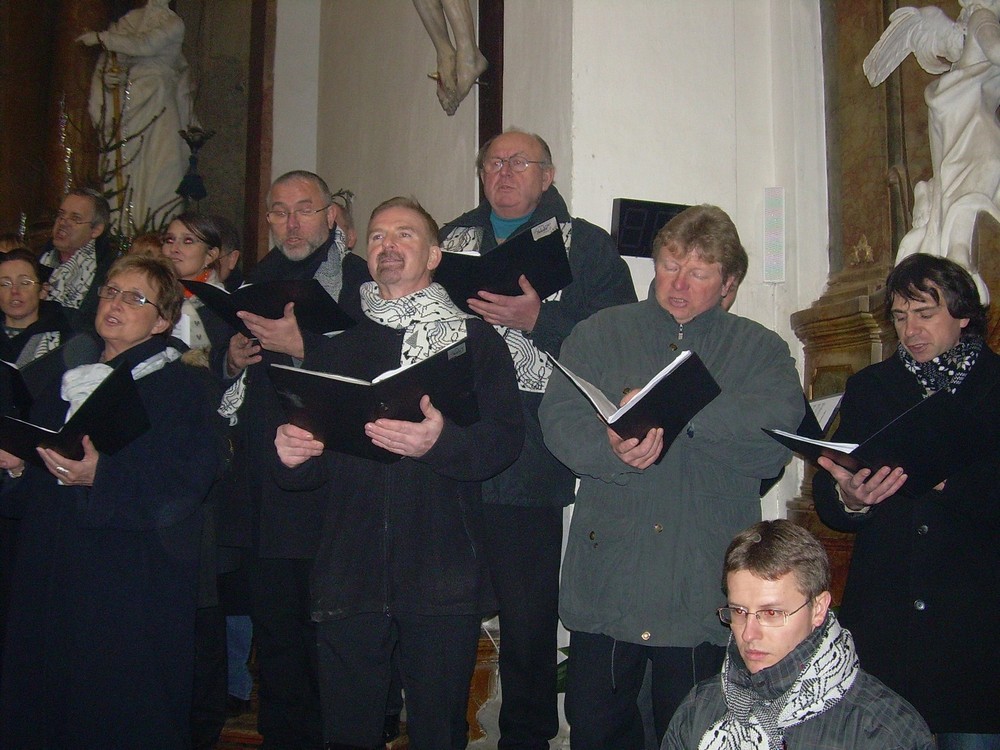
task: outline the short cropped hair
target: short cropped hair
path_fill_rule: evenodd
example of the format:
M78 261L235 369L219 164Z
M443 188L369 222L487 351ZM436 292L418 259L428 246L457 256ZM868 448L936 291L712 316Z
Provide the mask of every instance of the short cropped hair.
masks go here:
M387 209L397 207L407 208L416 212L422 217L429 233L429 238L430 244L434 246L438 245L439 227L436 221L426 209L417 201L413 198L400 196L396 196L385 201L380 204L372 211L368 224L369 228L372 222L377 215Z
M125 255L114 262L108 271L107 279L111 280L121 274L135 272L143 274L154 289L157 298L155 302L160 311L160 315L169 322L170 328L163 334L169 337L172 328L176 325L180 317L183 298L182 288L178 281L172 262L161 256L137 255Z
M320 191L324 201L328 204L333 202L333 196L327 184L321 177L314 173L306 170L293 170L283 174L274 180L267 194L266 203L269 207L271 203L271 193L275 186L297 180L302 180L313 183Z
M831 577L829 560L826 552L818 540L810 532L788 520L780 519L772 521L760 521L736 535L727 549L722 576L722 592L728 596L728 574L746 570L762 580L775 581L789 573L793 573L800 591L811 599L830 589Z
M476 159L476 167L477 171L481 171L483 167L483 163L486 155L493 142L501 135L509 133L519 133L527 135L534 139L542 149L544 163L540 166L543 168L550 168L554 167L553 159L551 150L545 140L540 136L534 133L527 132L518 128L511 127L499 134L495 135L487 140L480 148L477 152Z
M957 263L941 256L918 253L906 257L893 268L886 280L885 313L891 319L892 300L896 296L913 301L919 299L922 293L928 295L939 305L942 301L937 289L943 293L945 304L951 316L956 319L968 318L969 322L963 331L963 335L985 336L987 332L987 318L988 306L982 304L974 281L968 271Z
M690 252L695 252L707 263L720 262L724 281L733 278L740 283L748 271L748 256L742 245L735 225L727 213L717 206L703 204L687 208L664 225L654 237L651 255L655 261L661 251L665 251L677 258L685 258Z
M111 211L110 206L106 198L98 191L92 188L76 188L68 190L67 195L71 195L88 198L92 204L94 212L94 218L91 223L92 228L102 223L107 228L110 224L110 215Z
M12 248L8 252L0 253L0 266L5 263L13 261L22 261L27 263L32 267L36 282L42 279L42 274L38 257L30 250L26 247L22 246Z
M152 255L157 256L161 254L163 242L163 236L158 232L146 232L137 235L132 238L127 251L129 254L146 255Z

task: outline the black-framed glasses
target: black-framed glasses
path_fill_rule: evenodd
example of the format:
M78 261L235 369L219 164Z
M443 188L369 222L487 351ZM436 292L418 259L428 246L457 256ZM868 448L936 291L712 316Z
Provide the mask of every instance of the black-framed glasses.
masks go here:
M99 286L97 293L99 298L109 300L114 300L120 297L122 302L128 306L137 307L142 307L148 304L154 307L162 316L162 311L157 304L148 299L141 293L128 290L123 290L112 285Z
M70 223L74 225L92 224L93 220L83 218L75 214L74 215L68 214L62 210L56 211L55 220L56 223L63 221Z
M21 276L16 279L12 279L8 277L0 278L0 288L9 289L16 286L26 289L29 287L43 283L25 276Z
M297 220L309 219L327 210L333 203L317 208L300 208L290 211L282 209L277 209L271 210L266 213L266 217L269 223L274 224L283 224L287 222L290 216L294 215Z
M536 164L548 166L548 162L544 160L530 160L521 155L517 155L505 158L497 157L485 159L482 164L483 173L492 174L498 173L502 169L504 164L508 164L511 170L518 173L523 173L530 164Z
M744 608L736 607L722 607L717 610L721 622L728 626L734 625L739 626L743 625L752 614L760 625L767 627L781 627L785 625L790 617L801 610L813 600L809 599L795 610L788 612L778 609L764 609L754 612L750 612Z

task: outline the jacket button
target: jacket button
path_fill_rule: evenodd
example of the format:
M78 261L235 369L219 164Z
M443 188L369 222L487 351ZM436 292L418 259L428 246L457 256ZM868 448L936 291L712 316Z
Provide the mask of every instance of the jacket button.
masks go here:
M596 533L595 531L591 531L588 536L590 540L595 540L596 538Z
M653 528L657 533L661 533L663 531L663 527L661 523L656 523Z
M649 631L643 631L640 636L642 640L647 641L651 638L651 635Z
M920 599L916 599L913 604L914 609L918 611L924 611L926 608L926 603Z
M918 535L923 535L927 534L928 530L928 526L925 524L923 524L917 527L917 531Z

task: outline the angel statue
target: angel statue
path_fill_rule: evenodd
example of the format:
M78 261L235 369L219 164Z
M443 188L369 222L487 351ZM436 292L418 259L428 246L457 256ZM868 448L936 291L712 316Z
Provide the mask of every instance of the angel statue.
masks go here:
M449 116L454 115L460 103L468 94L478 78L489 66L477 45L472 12L468 0L412 0L436 50L438 70L429 76L437 81L437 96L442 107Z
M103 130L102 141L110 145L114 164L102 171L108 180L105 189L116 197L121 210L120 228L129 237L137 230L158 227L183 207L176 191L185 173L188 161L187 147L179 132L196 123L191 110L192 94L186 61L181 51L185 30L183 20L168 7L168 0L148 0L145 5L129 12L101 32L87 31L76 40L87 46L101 45L102 51L92 78L89 111L95 125Z
M980 275L972 244L977 215L984 211L1000 222L1000 124L996 115L1000 100L1000 0L960 0L962 11L954 22L937 6L900 8L891 14L889 26L864 60L863 69L872 87L881 84L911 52L925 71L940 76L925 88L933 177L914 186L913 226L900 243L896 262L911 254L921 252L946 256L969 270L976 281L983 303L989 303L989 293Z

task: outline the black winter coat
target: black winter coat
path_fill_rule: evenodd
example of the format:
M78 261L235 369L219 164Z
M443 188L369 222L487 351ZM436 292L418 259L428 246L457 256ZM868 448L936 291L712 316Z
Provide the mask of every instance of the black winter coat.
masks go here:
M934 732L1000 733L1000 653L992 627L1000 618L1000 456L994 448L972 466L950 477L942 491L931 490L916 498L908 495L906 487L862 516L845 513L830 474L819 470L813 482L816 510L830 528L857 533L840 619L854 636L862 667L916 706ZM841 422L834 441L859 443L921 398L922 389L896 356L861 371L849 379L841 407ZM956 395L977 419L967 427L984 436L984 443L1000 429L1000 357L985 348Z
M279 480L286 488L322 488L328 498L328 508L312 581L313 619L318 621L374 612L401 612L426 615L488 614L496 607L482 546L481 483L510 465L520 450L524 432L512 362L504 342L489 325L478 319L469 319L467 329L475 370L475 385L481 420L466 428L447 421L438 441L424 457L386 464L328 451L292 470L277 465ZM399 366L403 333L367 320L311 352L302 366L367 379Z

